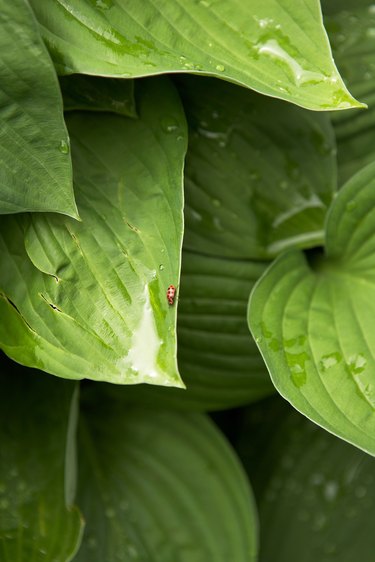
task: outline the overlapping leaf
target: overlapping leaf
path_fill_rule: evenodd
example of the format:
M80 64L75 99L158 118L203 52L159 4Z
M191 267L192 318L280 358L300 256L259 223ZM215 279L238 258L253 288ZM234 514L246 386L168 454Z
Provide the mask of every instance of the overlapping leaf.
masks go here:
M324 217L336 187L335 142L328 115L309 112L277 100L273 100L223 82L191 77L180 82L180 91L184 101L190 128L189 147L185 174L186 210L186 232L184 240L185 247L200 252L227 257L258 259L273 256L286 247L309 247L322 241Z
M0 5L0 214L5 214L26 211L56 211L77 218L77 210L74 199L72 183L72 170L69 152L69 141L63 118L61 95L52 62L40 36L38 25L30 8L25 0L15 0L11 2L1 0Z
M313 256L309 262L300 251L292 251L281 256L264 275L256 286L250 299L249 312L250 327L266 362L276 388L299 410L321 426L370 453L375 455L375 274L375 165L371 165L355 176L339 193L327 218L326 231L326 256Z
M251 562L256 559L257 541L255 508L249 486L237 459L213 424L200 414L172 413L161 411L147 411L125 408L114 400L104 407L100 395L97 403L92 402L87 406L88 414L84 417L80 445L81 456L80 460L79 501L87 520L86 532L75 562L109 562L135 560L142 562L174 562L178 560L227 562L231 560L238 562Z
M0 459L0 558L2 562L21 562L26 561L69 562L80 545L83 522L77 509L72 507L75 482L75 436L77 412L77 388L74 383L54 379L22 368L1 356L2 371L0 378L0 432L1 436Z
M292 3L288 0L254 0L250 3L241 3L235 0L166 0L156 3L151 0L102 0L94 2L90 0L30 0L41 26L43 36L60 73L82 73L112 76L136 77L168 72L199 73L216 76L248 87L268 95L281 98L311 109L343 109L360 105L348 93L335 67L322 21L319 0L310 0L308 4L302 0Z
M346 0L337 2L327 1L322 4L326 12L325 21L337 64L346 82L355 95L368 104L368 110L348 112L345 116L341 112L332 115L337 137L338 147L339 179L341 185L365 165L375 160L375 22L375 8L373 2L369 0Z
M130 117L136 117L136 111L134 95L134 82L130 80L115 79L89 76L83 75L72 75L60 77L60 86L62 91L65 111L74 110L83 110L111 112Z
M260 263L220 259L184 252L183 257L181 287L179 292L178 327L178 366L186 387L184 391L171 388L159 388L155 386L143 385L125 389L121 396L122 401L140 402L153 405L156 403L179 409L200 410L214 410L231 407L256 400L271 393L274 389L256 345L250 340L246 320L246 308L249 293L254 283L265 270L265 264ZM119 397L118 390L107 386L107 393Z
M88 378L125 384L143 382L170 385L181 385L176 365L175 306L168 306L166 290L170 283L178 285L182 231L182 170L186 144L185 120L176 92L166 79L144 81L138 88L140 118L135 120L108 114L73 113L68 120L72 143L76 192L82 223L54 215L35 215L28 220L11 217L1 223L0 282L1 300L0 344L7 354L19 362L68 378Z
M363 562L372 562L375 548L375 537L372 531L375 512L375 459L321 430L297 414L290 411L283 417L273 418L271 410L262 420L262 425L248 424L245 429L250 433L242 435L241 454L249 455L253 445L252 432L260 430L263 438L263 444L251 453L256 455L256 461L249 467L260 511L261 539L259 561L296 562L329 562L335 559L345 562L351 562L357 559ZM265 449L264 440L270 445Z

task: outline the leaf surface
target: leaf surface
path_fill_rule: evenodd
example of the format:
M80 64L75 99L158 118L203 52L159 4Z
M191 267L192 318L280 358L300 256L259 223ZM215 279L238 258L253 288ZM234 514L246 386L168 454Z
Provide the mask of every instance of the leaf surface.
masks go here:
M245 428L241 450L245 455L252 447L253 431L261 430L264 445L256 449L257 458L250 470L260 514L260 524L262 531L259 561L289 562L296 559L300 562L327 562L333 559L348 562L358 559L362 562L372 562L375 548L375 537L372 531L375 512L375 480L374 476L375 460L368 455L330 435L289 409L282 417L262 417L258 427L249 425ZM269 445L265 449L265 440Z
M44 562L69 562L80 545L83 522L77 509L71 505L74 498L75 476L75 436L78 402L78 387L72 382L57 380L18 366L1 354L0 397L0 432L1 436L0 459L0 558L2 562L22 562L27 561Z
M1 223L0 286L2 292L1 309L0 342L5 352L17 361L66 378L87 378L125 384L143 382L181 386L176 364L176 306L168 306L166 291L170 284L178 285L182 232L182 172L186 143L185 119L175 90L166 79L152 79L139 85L138 95L140 118L135 120L109 114L77 113L70 115L68 120L71 137L77 199L82 223L55 215L35 216L19 219L11 217Z
M122 401L163 405L176 409L208 411L232 407L257 400L273 392L274 389L255 343L249 336L246 320L246 309L249 292L266 267L264 263L221 259L204 256L185 251L183 255L181 286L179 293L178 324L178 362L179 370L186 386L186 390L143 385L126 389L121 395ZM113 392L119 397L117 388L109 386L105 389L110 396Z
M292 2L288 0L252 0L251 4L230 0L163 0L155 4L152 0L102 0L95 2L91 0L32 0L31 4L41 25L42 33L59 72L63 74L80 73L128 77L137 77L169 72L201 73L222 78L274 97L278 97L308 108L317 110L338 109L360 106L347 91L335 67L321 17L320 4L318 0Z
M134 95L134 82L130 80L116 79L97 77L76 74L69 76L64 76L60 77L60 86L62 91L65 111L78 110L100 111L116 113L122 115L130 117L137 117Z
M81 468L79 486L79 501L87 520L87 531L75 562L114 562L120 560L137 560L141 562L173 562L180 560L199 562L255 561L257 544L255 507L250 488L236 457L212 422L202 415L159 411L146 411L132 408L124 409L115 399L102 409L99 403L89 402L81 435Z
M255 286L249 304L249 322L251 330L265 360L276 388L295 408L326 429L375 456L375 332L374 328L375 308L375 165L370 165L355 176L344 186L333 203L327 218L326 231L326 256L318 253L306 257L301 251L290 251L279 257Z
M69 151L69 139L63 117L62 101L57 79L52 62L40 35L38 25L28 3L23 0L16 0L9 2L2 0L0 12L0 191L0 214L16 213L27 211L50 211L62 213L78 218L72 183L72 169Z
M278 100L274 100L214 79L189 78L178 82L188 118L190 132L185 177L186 206L185 210L186 224L184 246L195 251L223 257L261 259L272 257L287 247L310 247L322 242L324 218L336 187L335 139L328 116L307 111Z
M335 59L347 85L350 87L351 91L368 105L368 111L357 111L349 112L344 115L340 113L333 113L332 118L337 138L338 150L338 161L339 181L341 185L362 168L375 160L375 136L374 132L375 118L375 10L374 3L369 0L347 0L332 3L327 0L324 5L327 11L325 22L333 49Z

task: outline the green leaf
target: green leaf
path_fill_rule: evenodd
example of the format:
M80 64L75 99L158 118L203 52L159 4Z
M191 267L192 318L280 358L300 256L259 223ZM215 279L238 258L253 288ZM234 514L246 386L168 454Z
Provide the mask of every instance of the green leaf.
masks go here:
M355 173L369 163L375 160L375 137L374 133L375 115L375 6L370 0L341 0L337 3L327 0L326 5L327 13L325 21L333 48L334 56L341 73L353 93L368 104L368 111L357 111L332 114L338 145L338 166L340 184L344 183Z
M11 2L0 0L0 201L0 214L16 213L26 211L50 211L62 213L78 219L72 184L72 169L69 152L69 139L63 118L62 101L53 65L39 33L38 25L30 8L25 0L15 0Z
M296 413L290 412L283 419L277 419L278 425L263 419L261 430L264 438L270 446L257 449L257 465L250 472L255 484L255 490L260 513L260 526L262 530L259 562L275 561L280 562L329 562L334 559L346 562L357 560L372 562L375 549L375 537L372 531L375 514L375 481L374 476L375 462L373 458L324 432ZM246 451L252 448L251 432L247 437ZM252 430L250 425L245 429Z
M180 372L186 386L186 390L143 385L125 389L121 396L122 401L163 405L177 409L206 411L232 407L257 400L271 393L274 389L255 343L250 339L246 321L246 308L249 293L255 282L264 271L266 266L261 263L220 259L184 252L183 257L181 286L179 294L178 325L178 363ZM118 389L107 385L106 394L119 396Z
M65 111L76 110L100 111L111 112L130 117L137 117L134 95L134 82L130 80L115 79L80 75L72 75L60 77L60 86L62 91Z
M71 506L74 494L75 466L74 460L75 448L75 435L78 400L78 387L73 383L54 379L22 368L1 355L0 399L0 557L2 562L41 561L50 562L67 562L71 560L80 544L83 522L77 509Z
M319 425L375 456L375 326L375 165L370 165L351 179L338 194L327 217L326 232L326 255L314 254L309 259L299 251L291 251L281 256L269 269L254 288L249 305L249 324L267 365L276 388L293 406Z
M307 111L277 100L270 99L226 83L207 79L189 78L181 81L180 90L185 104L190 130L185 179L186 207L185 212L186 220L185 247L199 252L226 257L258 259L273 257L286 247L310 247L322 242L324 217L336 187L335 139L328 116Z
M182 172L186 143L185 119L176 91L165 78L141 82L138 92L139 119L135 120L109 114L75 113L70 115L68 121L71 138L77 200L82 223L56 215L35 215L29 218L8 217L0 226L0 289L2 293L0 300L0 345L8 355L20 362L66 378L87 378L124 384L144 382L181 386L176 364L176 306L169 306L166 295L167 288L171 283L178 286L182 231Z
M59 72L63 74L80 73L128 77L137 77L169 72L199 73L219 77L274 97L278 97L311 109L342 109L361 106L347 91L333 62L329 44L322 22L319 0L292 2L288 0L254 0L250 3L240 3L235 0L178 0L164 0L156 4L151 0L101 0L94 2L90 0L30 0L40 24L43 36Z
M80 460L79 501L87 520L87 531L75 562L109 562L133 560L152 562L173 562L178 561L255 562L257 545L257 524L255 507L249 485L235 455L211 421L203 415L123 408L120 402L107 402L105 408L99 395L98 401L88 405L88 413L81 431Z

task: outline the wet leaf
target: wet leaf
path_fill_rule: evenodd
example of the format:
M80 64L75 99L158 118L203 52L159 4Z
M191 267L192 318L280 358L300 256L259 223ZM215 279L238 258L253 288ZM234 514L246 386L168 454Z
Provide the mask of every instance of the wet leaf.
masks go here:
M72 506L75 486L75 436L78 402L78 387L72 382L57 380L18 366L1 354L0 398L0 557L2 562L40 561L51 562L69 562L80 545L83 522L78 510Z
M176 306L168 306L166 291L169 284L178 285L182 232L182 173L186 144L185 118L175 89L166 79L151 79L140 84L138 93L139 119L129 119L111 114L77 113L69 115L68 122L71 138L77 200L82 219L81 223L55 215L35 215L29 218L8 217L0 226L0 304L3 321L0 325L0 344L6 353L19 362L67 378L87 378L124 384L149 383L181 386L176 364Z
M81 458L80 463L79 500L87 520L86 534L75 562L112 562L134 560L141 562L170 562L182 559L203 562L210 560L217 562L251 562L256 560L257 541L255 508L250 488L236 457L212 422L203 415L160 411L147 411L125 407L115 400L104 406L99 394L96 401L87 403L80 443Z
M290 0L252 0L251 4L239 3L234 0L164 0L156 4L150 0L137 1L119 0L70 0L62 2L58 0L31 0L31 4L40 23L43 36L59 72L63 74L80 73L110 76L135 77L171 72L198 73L219 77L268 95L284 99L311 109L343 109L361 106L347 91L334 64L323 24L319 0L299 1L291 4Z
M100 111L111 112L130 117L137 117L134 95L134 82L130 80L115 79L92 76L80 75L72 75L60 77L60 86L62 91L65 111L78 110Z
M286 407L283 416L274 416L269 407L256 424L249 422L254 416L252 411L248 411L248 419L242 431L241 457L245 458L253 448L253 435L261 431L263 443L254 449L254 464L248 467L260 512L261 538L259 562L297 560L301 562L329 562L336 559L345 562L351 562L356 559L366 562L372 562L375 542L372 526L375 514L375 481L374 474L375 462L373 458L327 433ZM265 449L264 442L269 443Z
M334 201L327 217L325 256L318 252L307 257L300 251L289 251L275 261L254 288L249 305L249 322L251 330L265 360L276 388L294 407L319 425L375 456L375 356L374 324L375 312L375 165L370 165L355 176L343 187Z
M50 211L62 213L78 218L72 183L72 169L69 151L69 139L64 121L61 96L52 62L40 36L38 25L27 2L20 0L9 2L2 0L0 4L0 196L0 214L16 213L26 211Z
M185 247L198 252L233 258L265 259L275 255L287 247L310 247L322 242L324 218L336 187L335 141L328 115L310 112L223 82L190 78L178 82L188 118L190 133L185 175L186 217Z
M186 386L186 390L143 385L127 388L119 395L117 389L108 385L105 391L110 397L114 391L116 396L125 402L132 402L153 405L157 404L176 409L206 411L232 407L257 400L273 392L274 388L270 380L259 351L249 335L246 320L246 309L249 292L257 279L264 272L266 265L262 263L220 259L184 252L183 257L181 286L179 291L178 326L178 362L179 370Z
M375 161L375 136L374 132L375 118L375 4L370 0L340 0L340 2L331 2L327 0L323 5L327 12L325 20L337 65L351 91L369 106L367 111L355 111L344 114L340 112L332 114L333 122L337 138L338 150L338 162L339 180L341 185L355 173L369 163Z

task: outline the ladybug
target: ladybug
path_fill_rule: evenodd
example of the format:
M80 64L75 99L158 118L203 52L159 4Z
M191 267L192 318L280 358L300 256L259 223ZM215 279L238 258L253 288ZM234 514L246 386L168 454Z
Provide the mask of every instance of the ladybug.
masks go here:
M167 292L166 294L169 305L173 305L176 293L176 288L174 285L170 285L167 290Z

